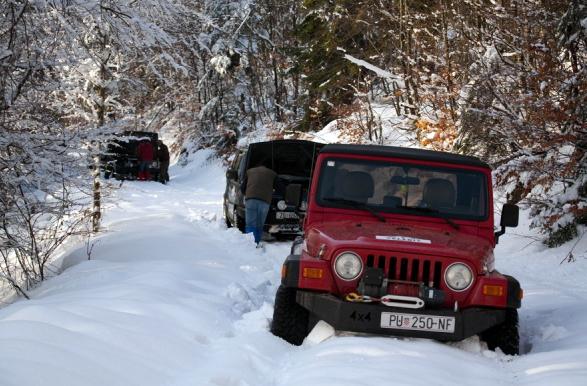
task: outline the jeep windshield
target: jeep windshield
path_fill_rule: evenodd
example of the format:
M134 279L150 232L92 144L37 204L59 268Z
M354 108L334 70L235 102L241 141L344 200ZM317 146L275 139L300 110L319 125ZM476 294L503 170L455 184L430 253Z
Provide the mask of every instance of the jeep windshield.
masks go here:
M348 202L361 203L354 208L379 213L394 213L446 218L450 224L450 219L486 220L488 213L487 182L484 173L464 169L417 165L416 164L333 157L325 160L322 165L316 203L322 206L349 209Z

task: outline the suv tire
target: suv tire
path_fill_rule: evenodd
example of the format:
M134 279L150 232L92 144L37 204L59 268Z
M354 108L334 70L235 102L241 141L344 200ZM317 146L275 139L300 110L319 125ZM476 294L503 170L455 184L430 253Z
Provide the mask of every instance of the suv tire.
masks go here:
M224 209L223 211L225 224L227 228L231 228L232 227L232 223L231 223L227 213L227 209L225 205L224 204Z
M296 289L292 288L288 288L281 285L276 292L273 319L271 325L271 332L275 335L294 345L300 346L309 332L309 312L296 302Z
M245 229L246 225L245 218L241 217L237 214L235 214L236 222L236 227L243 233L245 233Z
M504 322L489 329L481 333L481 339L486 342L490 350L494 350L499 347L504 354L511 355L519 355L519 343L518 320L518 316L517 309L506 309L506 317Z

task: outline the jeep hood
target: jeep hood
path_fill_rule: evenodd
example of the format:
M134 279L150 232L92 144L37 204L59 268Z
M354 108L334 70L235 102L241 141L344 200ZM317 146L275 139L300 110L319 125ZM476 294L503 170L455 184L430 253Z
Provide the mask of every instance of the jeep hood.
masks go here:
M453 228L447 224L423 225L419 225L389 222L373 222L338 221L334 222L325 222L316 227L307 230L307 246L310 253L318 250L322 244L326 244L327 252L326 257L338 250L347 248L351 250L365 249L392 252L402 252L410 254L420 254L452 258L469 261L480 267L487 258L492 256L492 245L488 240Z

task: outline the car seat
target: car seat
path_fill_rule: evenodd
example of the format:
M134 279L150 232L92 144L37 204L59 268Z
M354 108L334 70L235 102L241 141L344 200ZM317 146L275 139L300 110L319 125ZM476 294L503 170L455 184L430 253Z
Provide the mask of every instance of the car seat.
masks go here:
M422 201L422 205L425 207L440 209L438 208L453 208L455 204L455 189L453 185L449 180L438 178L432 178L427 181L424 187Z
M368 199L372 197L374 192L374 184L372 176L369 173L360 171L348 172L341 182L341 189L343 198L359 202L366 203Z

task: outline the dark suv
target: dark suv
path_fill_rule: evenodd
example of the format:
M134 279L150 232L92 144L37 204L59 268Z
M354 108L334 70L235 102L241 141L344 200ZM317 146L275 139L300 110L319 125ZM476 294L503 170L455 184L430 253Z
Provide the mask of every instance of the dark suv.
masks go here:
M517 280L496 270L494 266L494 247L507 226L518 226L518 207L505 203L501 215L501 230L494 232L492 176L490 167L477 158L441 152L381 146L349 145L327 145L321 151L317 160L308 197L303 236L295 241L282 269L282 282L277 292L271 329L274 334L294 344L300 345L316 321L324 320L338 330L390 335L429 338L445 341L456 341L478 334L492 349L499 347L505 354L518 354L519 346L517 309L521 306L522 291ZM285 202L295 205L300 193L291 190Z
M153 146L155 157L149 169L150 174L153 180L159 179L160 170L157 158L158 142L158 134L153 132L135 131L125 131L114 139L109 141L106 145L106 150L101 157L101 166L104 172L105 179L112 177L119 180L132 180L137 179L139 164L137 153L139 143L143 140L149 140Z
M266 160L269 167L277 173L272 200L265 225L265 231L274 236L279 237L295 236L301 233L300 219L304 216L307 204L306 199L310 178L316 155L323 145L315 142L300 140L275 140L250 144L247 150L237 154L231 163L226 174L227 180L223 206L226 225L230 227L235 226L244 232L245 224L245 215L244 196L240 189L247 171L251 165L255 165L259 160ZM284 201L286 189L291 186L297 186L301 195L300 201L294 206L287 206Z

